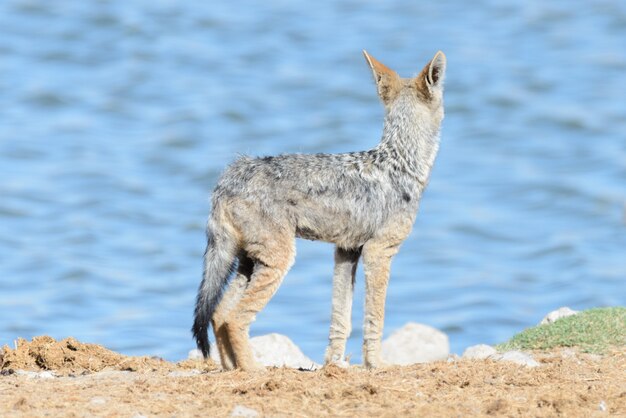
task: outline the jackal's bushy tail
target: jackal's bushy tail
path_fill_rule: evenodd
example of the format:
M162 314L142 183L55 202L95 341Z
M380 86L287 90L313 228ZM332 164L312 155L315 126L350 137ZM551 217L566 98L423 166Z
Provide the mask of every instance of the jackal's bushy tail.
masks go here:
M235 239L225 229L212 219L211 219L207 228L207 245L204 257L204 269L203 278L198 290L192 331L198 347L205 358L209 358L210 348L208 336L208 330L211 319L219 301L223 289L235 265L236 249Z

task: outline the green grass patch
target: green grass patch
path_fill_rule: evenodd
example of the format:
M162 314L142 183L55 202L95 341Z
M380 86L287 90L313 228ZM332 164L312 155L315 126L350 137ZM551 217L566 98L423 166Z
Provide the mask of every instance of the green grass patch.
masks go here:
M603 353L612 347L626 346L626 307L611 307L609 308L596 308L580 312L574 315L560 319L551 324L541 325L527 329L516 335L507 342L497 345L495 349L499 351L516 350L544 350L559 347L579 347L583 352L596 353Z

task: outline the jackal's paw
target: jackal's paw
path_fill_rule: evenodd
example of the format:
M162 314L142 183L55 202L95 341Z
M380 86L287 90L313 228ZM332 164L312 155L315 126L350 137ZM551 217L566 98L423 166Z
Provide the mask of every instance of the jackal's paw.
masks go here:
M349 362L344 358L343 350L338 350L334 351L331 346L327 350L325 357L325 365L335 365L342 368L346 368L349 366Z
M236 369L236 367L231 363L222 363L221 366L222 371L231 371Z
M349 366L349 362L343 359L336 359L334 360L328 360L325 362L325 366L332 365L334 365L341 368L348 368Z
M365 368L370 369L378 369L390 367L390 364L387 363L379 359L374 360L372 359L366 359L363 364Z
M250 362L236 366L239 370L251 372L260 371L265 371L266 367L261 364L255 361L251 362Z

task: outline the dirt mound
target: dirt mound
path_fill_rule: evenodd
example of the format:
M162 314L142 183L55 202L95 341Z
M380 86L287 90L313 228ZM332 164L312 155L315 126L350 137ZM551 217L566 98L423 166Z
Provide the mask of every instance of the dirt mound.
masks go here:
M277 368L254 372L233 371L217 373L202 372L216 369L211 362L189 360L176 364L149 357L127 357L97 345L81 343L72 338L56 341L49 337L37 337L31 342L19 340L16 349L5 348L0 357L0 409L5 415L22 416L145 416L229 416L234 413L248 413L252 410L262 416L532 416L543 417L566 416L626 416L626 348L622 347L602 355L588 354L572 349L558 349L532 352L540 366L526 367L511 362L464 359L369 370L354 365L348 368L328 367L313 371ZM54 370L57 377L14 372L19 369ZM101 370L101 373L81 373Z
M177 365L155 357L130 357L114 352L96 344L82 343L71 337L58 341L48 336L38 336L30 342L20 338L17 341L15 350L6 345L0 353L0 370L28 370L32 371L53 370L59 374L89 372L96 372L104 370L139 371L171 371L178 368L208 370L217 368L212 362L205 362L188 360Z

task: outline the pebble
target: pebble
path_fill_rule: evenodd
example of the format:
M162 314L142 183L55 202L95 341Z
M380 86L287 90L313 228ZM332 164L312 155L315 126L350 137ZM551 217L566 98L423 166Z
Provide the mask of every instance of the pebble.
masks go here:
M494 354L488 358L498 361L506 361L515 363L523 366L530 367L537 367L541 365L530 355L526 353L519 351L514 350L512 351L508 351L504 353L500 354Z
M48 379L52 379L56 377L57 377L54 372L50 371L37 372L20 370L16 370L14 374L25 376L31 378Z
M301 368L314 370L321 366L306 356L293 341L286 336L274 333L265 335L251 338L250 342L256 361L265 366L276 367Z
M189 351L188 355L188 359L195 360L202 360L203 358L203 356L200 350L196 348ZM213 350L211 351L215 351L217 350Z
M467 359L486 359L493 355L497 354L497 350L491 346L484 344L479 344L472 346L468 347L462 354L462 358Z
M451 354L450 353L446 360L448 363L452 363L457 362L460 358L461 357L454 353Z
M106 404L107 400L101 397L94 397L90 399L90 404L95 405L102 405Z
M390 335L387 339L382 342L382 360L389 364L402 365L408 365L418 363L423 363L447 359L450 351L448 336L444 333L434 328L427 325L416 323L408 323L401 328Z
M236 405L238 406L235 406L230 415L230 416L237 417L256 417L260 414L255 410L241 405Z
M197 369L190 369L192 370L184 371L173 371L168 374L168 376L173 377L189 377L201 374L201 371Z
M313 370L320 368L321 366L303 354L297 345L290 339L287 336L275 333L250 338L250 342L255 360L264 366L269 367L282 367ZM217 348L213 345L210 352L210 358L221 366L221 360ZM202 354L199 350L195 349L188 352L188 359L195 359L202 358Z
M129 378L133 379L137 379L139 374L128 371L108 370L104 370L94 373L90 374L86 374L83 376L79 376L81 377L93 379L106 379L112 377L114 378L118 376L122 376L126 375Z
M562 307L549 313L543 318L539 325L545 325L553 323L559 319L573 315L577 314L578 311L573 310L568 307Z

